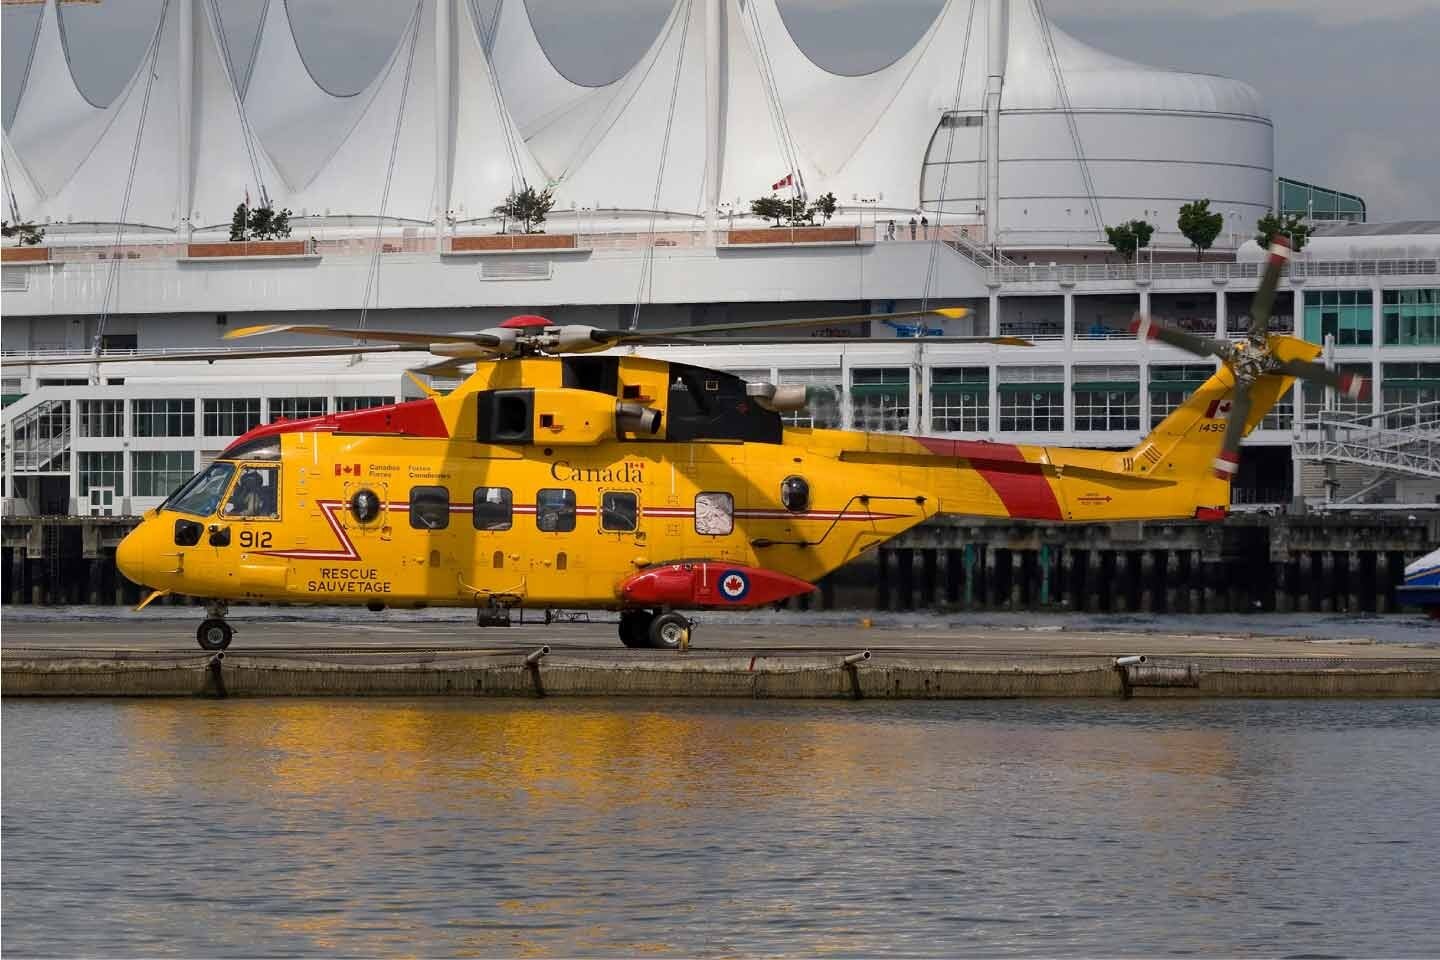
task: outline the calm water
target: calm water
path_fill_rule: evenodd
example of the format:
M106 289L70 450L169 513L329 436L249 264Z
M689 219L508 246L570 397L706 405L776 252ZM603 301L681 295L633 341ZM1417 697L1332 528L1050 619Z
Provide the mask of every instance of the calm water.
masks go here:
M3 705L3 948L8 955L478 954L482 955L967 954L1440 955L1440 703L1334 700L1330 702L818 704L748 702L292 701L5 701Z

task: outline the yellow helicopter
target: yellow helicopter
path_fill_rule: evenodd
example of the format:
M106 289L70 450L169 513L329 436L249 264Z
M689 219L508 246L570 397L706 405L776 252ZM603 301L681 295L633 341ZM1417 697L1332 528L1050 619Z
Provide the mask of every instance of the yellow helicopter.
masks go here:
M674 648L688 641L692 610L756 607L810 591L817 579L933 516L951 514L1073 522L1225 516L1240 442L1298 377L1357 394L1364 383L1314 363L1317 346L1267 331L1269 304L1288 249L1274 246L1246 342L1208 340L1137 318L1135 332L1223 362L1212 377L1133 449L1116 452L787 427L781 413L806 406L806 388L745 381L729 373L609 350L632 345L703 341L706 335L869 318L761 322L654 331L610 331L523 316L478 333L439 334L294 325L248 327L229 334L230 339L278 332L341 336L388 344L264 351L265 356L426 349L444 359L422 370L448 372L476 360L476 371L449 393L382 407L259 426L243 436L144 518L118 547L117 562L124 575L155 590L143 604L171 592L207 599L208 611L196 637L207 651L230 645L227 602L254 601L412 608L430 605L475 607L481 623L504 623L516 607L620 610L619 638L626 646ZM1025 344L1022 339L978 337L941 339ZM962 316L963 307L910 314Z

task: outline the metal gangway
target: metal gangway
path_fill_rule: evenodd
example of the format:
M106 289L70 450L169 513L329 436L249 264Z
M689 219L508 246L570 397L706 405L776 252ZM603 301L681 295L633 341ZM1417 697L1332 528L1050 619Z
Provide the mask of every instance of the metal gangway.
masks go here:
M1370 470L1370 479L1341 502L1356 501L1398 474L1440 481L1440 400L1387 409L1381 413L1359 413L1337 410L1322 410L1303 419L1294 447L1295 459L1328 464L1346 464Z

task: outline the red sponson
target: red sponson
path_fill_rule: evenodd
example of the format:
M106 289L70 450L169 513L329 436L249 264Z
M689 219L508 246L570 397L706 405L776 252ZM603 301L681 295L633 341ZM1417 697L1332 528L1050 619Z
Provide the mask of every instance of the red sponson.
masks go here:
M1194 519L1201 521L1220 521L1225 519L1228 514L1228 510L1224 507L1198 507L1195 512Z
M619 594L626 607L674 607L687 609L706 607L754 607L776 602L794 596L813 592L815 587L808 582L779 572L751 566L712 561L697 560L672 562L646 568L621 582Z

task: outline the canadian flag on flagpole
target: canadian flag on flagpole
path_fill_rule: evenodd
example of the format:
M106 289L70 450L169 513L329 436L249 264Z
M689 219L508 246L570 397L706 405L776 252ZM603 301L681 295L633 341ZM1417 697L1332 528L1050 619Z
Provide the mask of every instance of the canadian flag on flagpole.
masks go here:
M776 183L772 184L772 190L778 190L784 187L793 186L794 182L794 176L793 172L789 172L786 176Z

